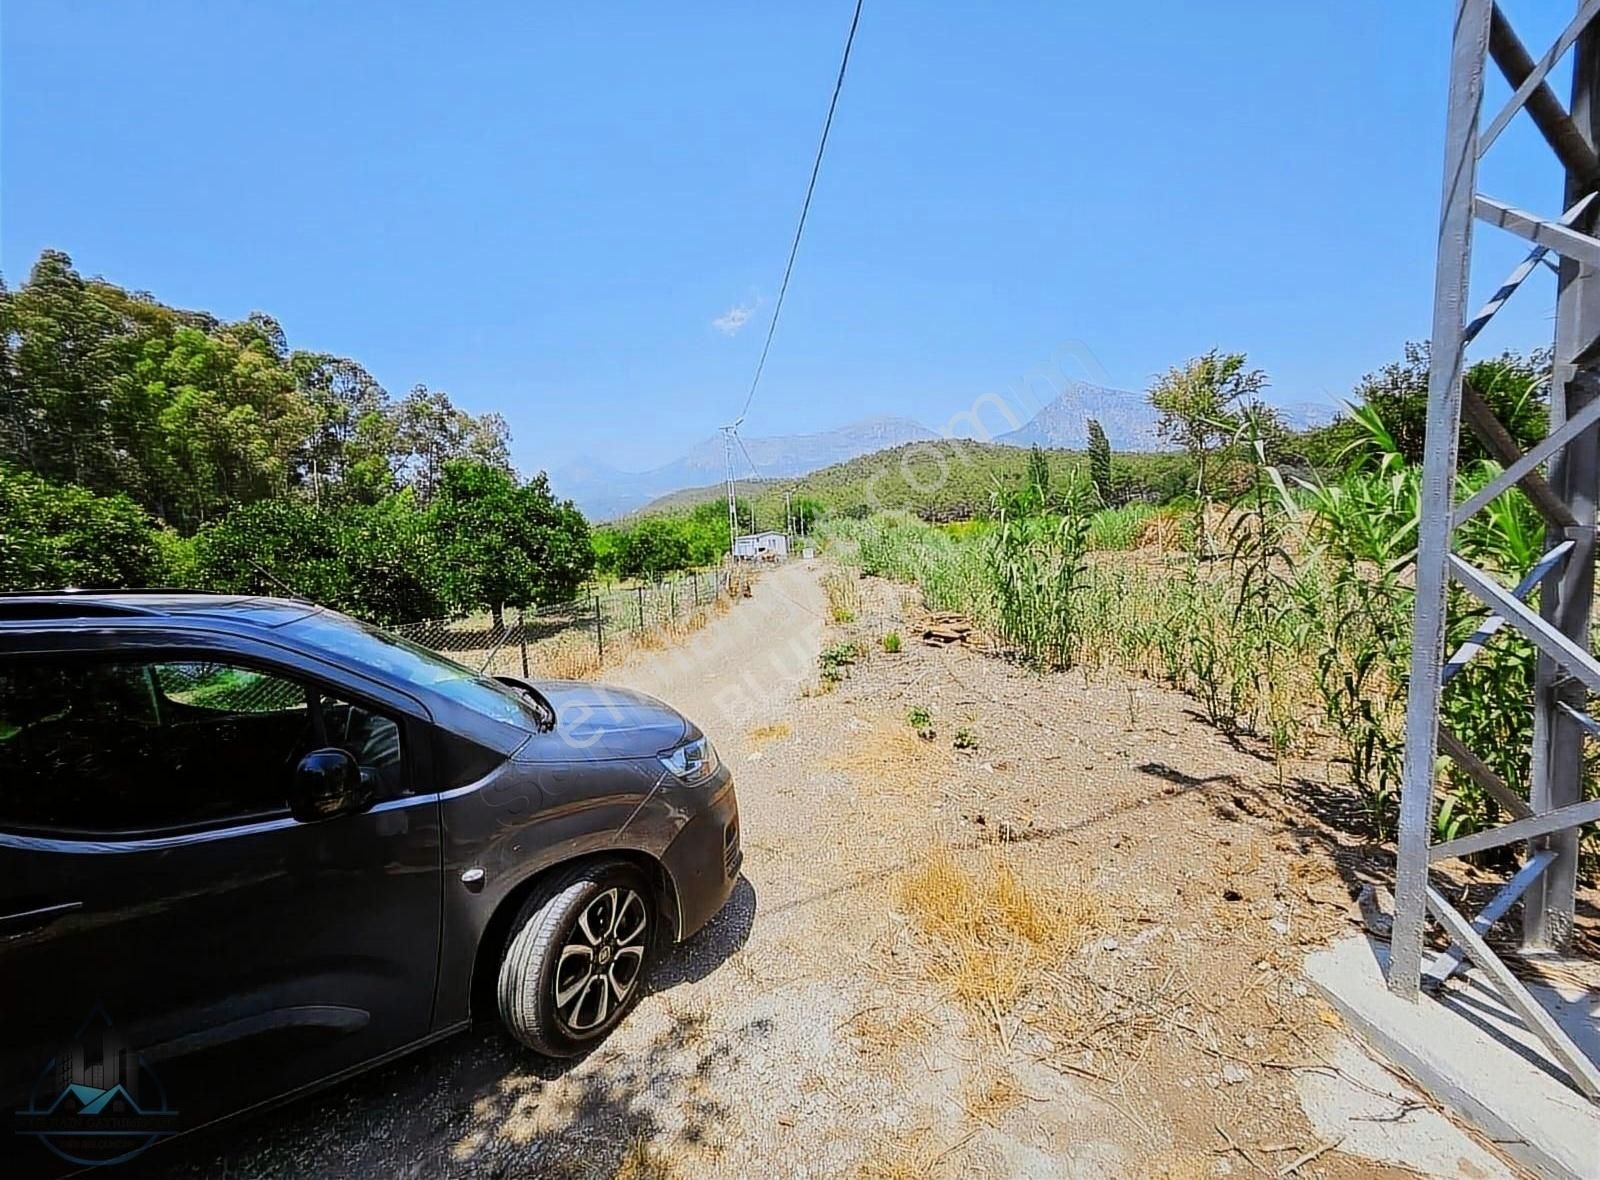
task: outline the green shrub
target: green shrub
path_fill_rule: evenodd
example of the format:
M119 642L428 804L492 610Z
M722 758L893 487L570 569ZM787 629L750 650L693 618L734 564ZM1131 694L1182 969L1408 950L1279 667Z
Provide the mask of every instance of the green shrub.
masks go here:
M1102 509L1094 514L1089 523L1088 548L1098 551L1123 551L1137 547L1143 526L1157 511L1154 506L1144 503L1136 503L1118 507Z
M48 589L65 587L108 588L148 586L162 581L162 550L157 542L154 522L126 495L101 496L77 485L51 483L32 474L0 465L0 590Z
M925 706L918 705L910 708L907 713L907 721L911 728L924 740L933 740L936 736L936 730L934 726L931 711Z
M835 684L847 674L847 669L856 662L860 654L859 648L853 642L841 642L830 645L819 654L819 664L823 681Z
M900 634L895 631L890 631L883 636L882 641L883 650L889 654L899 653L902 649L902 640Z

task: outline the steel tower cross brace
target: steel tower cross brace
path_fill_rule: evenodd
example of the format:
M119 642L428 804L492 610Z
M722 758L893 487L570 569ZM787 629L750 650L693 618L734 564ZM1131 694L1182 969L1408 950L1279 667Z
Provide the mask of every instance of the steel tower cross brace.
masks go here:
M1589 1059L1486 943L1483 936L1521 899L1525 950L1563 949L1571 936L1581 825L1600 819L1600 800L1583 801L1583 742L1600 734L1600 723L1588 715L1590 695L1600 693L1600 667L1589 642L1594 583L1596 501L1600 481L1600 241L1594 230L1600 185L1600 36L1600 0L1585 0L1547 54L1535 61L1493 0L1456 0L1437 263L1416 575L1416 597L1389 987L1414 1002L1422 984L1440 985L1469 958L1590 1098L1600 1100L1600 1066ZM1557 312L1548 437L1524 453L1465 378L1465 348L1549 253L1557 256ZM1481 648L1509 625L1538 648L1531 771L1526 801L1440 721L1443 686ZM1547 553L1514 589L1452 550L1454 529L1514 485L1520 487L1547 523ZM1563 215L1548 218L1517 209L1477 192L1478 161L1517 114L1527 114L1550 146L1563 181ZM1524 864L1474 919L1467 919L1428 883L1431 861L1512 843L1525 847ZM1500 828L1432 844L1434 778L1441 750L1501 804L1512 818ZM1475 221L1483 221L1527 239L1533 248L1481 311L1466 319ZM1460 505L1455 502L1457 441L1464 420L1506 470L1498 480ZM1446 605L1452 580L1489 609L1489 617L1459 651L1445 660ZM1492 58L1514 93L1480 132L1485 71ZM1573 81L1570 114L1548 84L1548 74L1571 50ZM1430 911L1452 945L1424 964L1424 926ZM1538 589L1537 612L1523 601Z

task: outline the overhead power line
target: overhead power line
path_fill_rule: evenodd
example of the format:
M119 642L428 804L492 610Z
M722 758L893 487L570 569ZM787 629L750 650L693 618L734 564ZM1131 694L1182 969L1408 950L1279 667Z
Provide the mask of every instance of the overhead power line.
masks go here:
M749 452L743 439L735 430L733 435L750 468L753 479L757 481L762 479L756 464Z
M816 153L799 219L761 353L747 396L738 416L732 425L736 427L744 421L757 390L774 336L806 223L808 213L817 181L846 72L864 1L857 0L842 56L841 62Z

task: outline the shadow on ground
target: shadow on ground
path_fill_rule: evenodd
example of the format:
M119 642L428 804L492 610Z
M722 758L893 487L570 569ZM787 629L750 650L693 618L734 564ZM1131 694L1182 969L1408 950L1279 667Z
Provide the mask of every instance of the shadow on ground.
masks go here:
M467 1033L294 1102L181 1138L118 1171L118 1176L167 1179L258 1180L337 1176L344 1180L439 1180L449 1177L610 1177L637 1145L665 1133L690 1144L713 1138L729 1110L705 1082L720 1061L768 1035L762 1020L731 1030L711 1031L707 1009L668 1001L632 1013L611 1039L584 1057L557 1062L532 1055L488 1019ZM724 909L695 937L666 951L651 973L646 999L710 976L746 943L753 926L757 894L742 876ZM640 1028L652 1030L641 1044Z

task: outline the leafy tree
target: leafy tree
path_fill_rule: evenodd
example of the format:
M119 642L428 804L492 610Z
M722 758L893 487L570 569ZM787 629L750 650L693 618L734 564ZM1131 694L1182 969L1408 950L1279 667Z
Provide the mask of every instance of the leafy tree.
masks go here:
M653 517L642 521L627 533L620 566L623 576L658 579L669 573L688 568L692 563L692 552L687 521Z
M1157 430L1160 437L1185 449L1194 463L1196 494L1203 503L1211 493L1210 479L1212 460L1230 444L1237 432L1240 413L1250 405L1267 383L1264 373L1246 368L1245 354L1223 354L1214 349L1181 365L1171 368L1148 390L1148 401L1158 413Z
M814 497L803 495L792 496L791 506L796 526L802 533L808 534L814 531L816 523L823 515L825 507L821 500Z
M594 555L594 574L608 581L614 581L621 576L622 557L626 547L627 533L623 530L613 527L603 527L591 529L591 545Z
M384 625L440 616L447 609L437 589L442 579L437 548L426 516L407 490L374 505L347 505L326 510L293 496L244 506L202 529L193 542L184 584L217 591L301 596ZM180 543L166 542L167 559L175 567L186 560Z
M497 414L474 417L454 407L447 395L420 387L398 407L359 363L327 354L292 352L279 322L261 311L229 324L205 313L168 308L145 295L78 274L66 254L45 250L19 289L0 288L0 459L56 482L73 482L99 494L123 492L186 535L240 505L302 491L317 504L376 504L406 479L427 499L445 462L467 456L509 470L509 428Z
M5 458L50 479L108 491L116 486L120 473L112 422L119 395L119 378L126 374L133 350L117 315L73 269L70 258L57 250L43 251L22 288L2 295L7 358L3 407Z
M75 587L112 588L160 583L162 555L152 535L152 522L132 500L125 495L99 496L78 485L51 483L32 474L0 465L0 591Z
M340 609L355 608L351 572L340 548L339 531L334 516L299 498L278 498L242 506L202 529L193 540L193 568L198 588L220 592L272 594L301 597Z
M587 522L571 501L556 501L542 472L524 485L500 467L473 460L457 459L445 464L427 517L439 545L443 594L447 602L458 609L489 608L497 629L502 627L505 606L524 607L570 599L592 570L594 559Z
M1113 505L1116 500L1112 463L1112 454L1109 441L1101 424L1098 420L1092 418L1087 420L1089 474L1093 488L1100 503L1105 506Z
M402 473L424 502L432 498L440 486L446 465L457 459L470 459L479 464L509 473L509 429L501 416L492 413L478 420L454 406L447 393L417 384L397 407L395 437Z
M442 583L439 548L428 518L407 488L374 505L348 505L336 510L337 543L340 559L348 571L350 604L346 609L366 619L384 625L437 617L446 613L446 604L439 590Z
M1406 342L1402 358L1364 376L1353 391L1352 405L1369 407L1384 424L1399 454L1410 464L1420 464L1424 456L1428 392L1429 347L1426 342ZM1548 427L1548 379L1551 367L1550 351L1541 349L1525 355L1509 351L1474 363L1467 369L1467 380L1484 399L1523 449L1544 437ZM1352 414L1344 414L1325 427L1304 433L1295 445L1308 464L1323 471L1342 467L1349 460L1366 463L1365 430ZM1463 465L1489 456L1473 431L1463 422L1459 439L1459 459Z
M314 502L374 503L394 488L395 478L389 458L395 447L395 432L388 394L364 367L352 360L321 353L295 352L288 357L288 367L311 415L311 427L297 470L298 481L309 488Z

